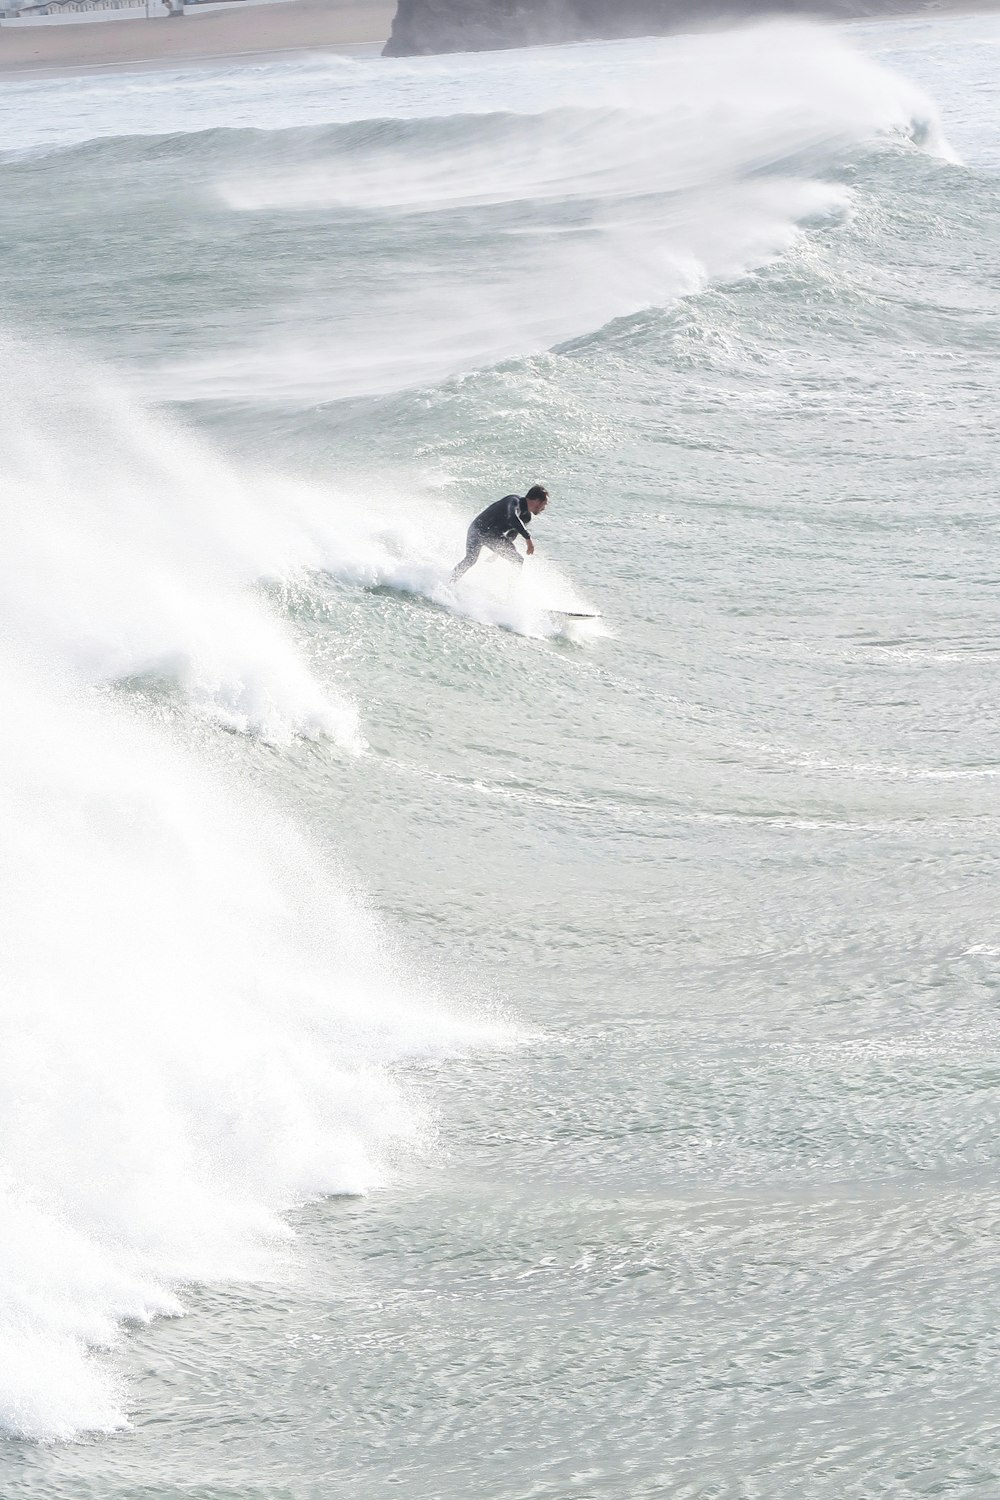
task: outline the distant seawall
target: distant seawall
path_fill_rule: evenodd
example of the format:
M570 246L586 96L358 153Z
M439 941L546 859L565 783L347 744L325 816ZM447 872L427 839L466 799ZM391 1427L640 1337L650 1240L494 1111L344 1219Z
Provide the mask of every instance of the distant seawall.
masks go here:
M950 8L928 0L805 0L398 0L398 10L384 54L391 56L498 49L538 44L659 34L694 29L715 23L779 16L831 17L843 20Z

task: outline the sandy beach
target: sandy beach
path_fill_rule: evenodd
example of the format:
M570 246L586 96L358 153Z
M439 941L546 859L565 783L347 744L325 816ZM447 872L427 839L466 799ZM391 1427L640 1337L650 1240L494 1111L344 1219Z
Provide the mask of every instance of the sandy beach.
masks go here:
M163 0L150 0L151 18L56 25L22 25L0 22L0 77L25 77L115 69L152 68L173 64L195 64L219 59L317 52L350 52L359 48L380 50L389 36L396 11L396 0L277 0L273 3L232 3L231 8L199 11L196 7L179 16L158 15ZM1000 0L941 0L941 4L900 11L897 19L997 10ZM887 18L858 16L859 21Z
M388 37L396 7L395 0L284 0L280 3L251 5L235 2L231 9L145 19L43 26L0 25L0 76L36 76L40 74L203 61L213 58L282 54L313 51L348 51L361 46L381 46Z

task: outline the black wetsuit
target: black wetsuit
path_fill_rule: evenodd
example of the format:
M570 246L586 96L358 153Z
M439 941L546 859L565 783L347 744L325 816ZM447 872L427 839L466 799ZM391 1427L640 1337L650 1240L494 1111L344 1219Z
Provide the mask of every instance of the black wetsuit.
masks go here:
M493 503L474 519L468 531L466 556L453 571L452 581L458 580L476 562L484 546L520 567L524 560L514 544L513 537L520 536L530 541L530 536L525 524L530 518L531 513L526 500L518 495L509 495Z

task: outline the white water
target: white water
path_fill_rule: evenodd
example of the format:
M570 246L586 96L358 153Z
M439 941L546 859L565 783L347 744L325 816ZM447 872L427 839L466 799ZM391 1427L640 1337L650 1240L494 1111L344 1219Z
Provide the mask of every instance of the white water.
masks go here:
M314 1193L360 1193L379 1180L387 1148L418 1142L422 1121L385 1070L393 1063L491 1036L490 1028L446 1017L393 955L385 934L317 845L224 763L213 767L151 710L145 717L107 689L119 677L167 678L197 712L280 743L296 733L327 736L360 751L355 713L325 694L291 634L252 587L257 578L290 575L319 551L303 527L303 489L249 479L175 424L144 412L111 380L57 348L7 342L2 353L7 396L1 416L6 523L1 615L6 648L0 724L3 1028L0 1062L0 1219L0 1424L10 1433L50 1439L124 1423L128 1401L109 1366L88 1353L118 1340L120 1322L180 1311L179 1283L265 1274L272 1262L267 1248L287 1236L279 1211Z
M0 418L8 524L3 561L2 617L6 631L45 667L62 666L93 683L147 675L173 680L196 705L231 725L279 740L297 732L329 734L348 748L358 745L356 713L348 703L330 701L320 690L288 633L251 593L255 581L283 575L315 554L309 539L288 517L279 486L242 478L206 445L164 418L148 414L101 370L75 359L63 346L34 347L8 339L0 347L0 369L7 395Z

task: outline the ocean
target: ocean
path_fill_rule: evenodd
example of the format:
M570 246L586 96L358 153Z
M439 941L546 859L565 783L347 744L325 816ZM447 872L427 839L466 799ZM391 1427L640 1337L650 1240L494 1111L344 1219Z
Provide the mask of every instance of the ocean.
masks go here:
M1000 394L1000 16L982 14L838 27L778 22L719 34L404 61L326 57L6 82L0 100L3 797L0 1098L0 1492L5 1500L765 1500L996 1495L1000 1482L996 1386L1000 1305L997 714L996 416ZM487 557L451 587L471 516L535 482L552 492L523 571Z

